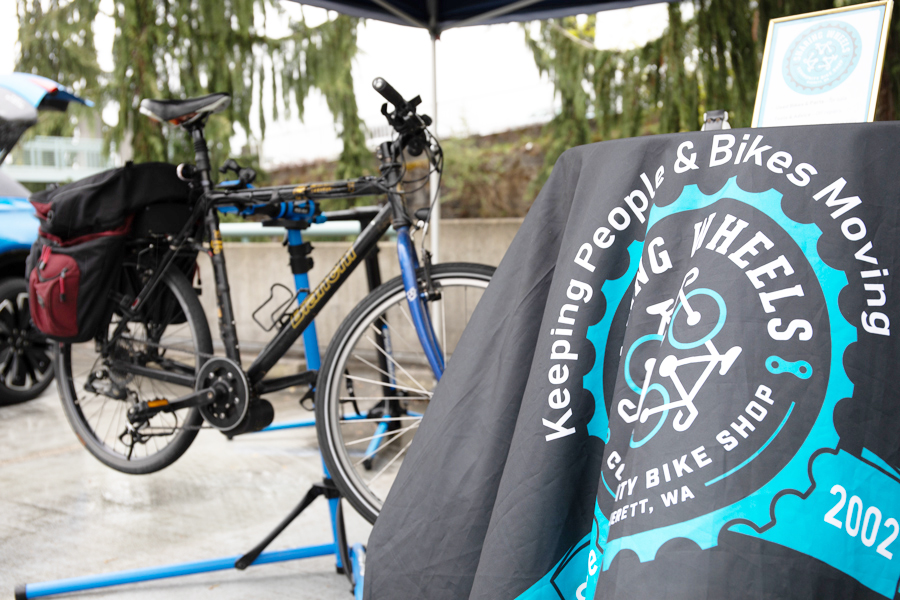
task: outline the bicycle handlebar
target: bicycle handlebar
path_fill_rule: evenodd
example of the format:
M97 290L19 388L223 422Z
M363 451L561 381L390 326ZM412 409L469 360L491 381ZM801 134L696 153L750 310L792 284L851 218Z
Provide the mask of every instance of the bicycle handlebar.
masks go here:
M390 124L400 135L399 144L413 156L417 156L427 149L429 142L424 130L433 122L427 115L416 114L416 109L421 103L421 99L418 95L407 102L384 78L377 77L373 81L373 88L394 106L395 110L391 114L387 109L387 104L382 105L382 113Z
M372 84L374 89L380 94L399 111L402 112L408 108L408 104L403 98L385 79L379 77L374 79Z

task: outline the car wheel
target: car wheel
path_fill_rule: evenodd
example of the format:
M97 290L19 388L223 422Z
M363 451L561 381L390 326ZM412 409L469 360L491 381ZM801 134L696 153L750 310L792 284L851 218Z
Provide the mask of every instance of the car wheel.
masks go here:
M38 397L51 383L54 375L53 358L55 343L49 340L35 327L30 318L27 282L22 278L10 278L0 281L0 405L22 402Z

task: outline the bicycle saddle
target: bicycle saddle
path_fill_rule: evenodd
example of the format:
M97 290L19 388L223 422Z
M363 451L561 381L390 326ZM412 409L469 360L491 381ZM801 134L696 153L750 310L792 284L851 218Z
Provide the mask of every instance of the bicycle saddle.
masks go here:
M175 125L189 124L204 114L220 112L230 105L230 95L226 93L215 93L201 97L182 100L166 100L142 99L140 106L140 112L154 120L170 122Z

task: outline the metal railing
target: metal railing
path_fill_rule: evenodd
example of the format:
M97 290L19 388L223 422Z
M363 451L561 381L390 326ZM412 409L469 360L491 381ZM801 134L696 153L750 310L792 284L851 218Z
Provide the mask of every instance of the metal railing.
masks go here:
M2 168L7 175L19 181L41 183L52 183L74 181L97 173L114 166L112 159L103 153L103 139L42 136L36 137L17 146L6 160Z
M222 223L220 227L222 238L237 238L248 242L250 238L262 236L269 237L283 237L286 230L281 227L264 227L261 222L245 222L241 223ZM335 221L318 224L313 224L303 232L304 238L317 238L355 236L361 231L359 222L345 221Z

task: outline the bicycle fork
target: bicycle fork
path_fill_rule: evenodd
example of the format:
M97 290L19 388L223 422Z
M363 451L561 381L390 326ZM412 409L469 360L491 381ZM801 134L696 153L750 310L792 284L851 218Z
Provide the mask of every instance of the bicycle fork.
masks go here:
M422 346L435 377L439 381L443 373L445 366L444 358L435 333L429 312L425 304L425 294L419 290L416 273L419 266L414 247L409 232L409 226L404 226L397 229L397 246L402 276L407 302L419 341Z

